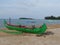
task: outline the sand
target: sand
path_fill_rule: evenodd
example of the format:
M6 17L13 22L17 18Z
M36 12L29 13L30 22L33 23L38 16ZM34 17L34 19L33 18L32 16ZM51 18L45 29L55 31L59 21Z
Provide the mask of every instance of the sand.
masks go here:
M48 28L46 32L50 32L50 33L42 36L38 36L35 34L23 33L24 34L14 35L15 34L11 35L13 34L9 34L2 32L0 32L0 45L60 45L60 26L56 25L50 25L48 26L47 24ZM52 26L52 27L51 28L51 26ZM56 26L58 27L55 27ZM8 29L7 28L7 30L8 30Z
M54 24L50 25L47 25L48 29L51 29L60 28L60 24Z

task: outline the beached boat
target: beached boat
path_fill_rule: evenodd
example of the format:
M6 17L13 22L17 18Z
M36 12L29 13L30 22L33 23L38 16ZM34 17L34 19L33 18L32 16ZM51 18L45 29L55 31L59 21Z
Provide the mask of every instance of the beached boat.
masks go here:
M5 27L11 30L15 30L28 33L40 34L42 34L46 31L47 27L46 24L44 24L40 27L42 28L37 28L29 29L31 28L20 27L16 26L8 25L6 20L4 20L4 23Z

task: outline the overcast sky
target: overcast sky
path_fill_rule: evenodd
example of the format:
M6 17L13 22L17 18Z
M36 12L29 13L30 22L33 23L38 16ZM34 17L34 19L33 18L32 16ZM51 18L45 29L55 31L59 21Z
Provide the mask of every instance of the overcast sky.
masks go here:
M38 19L41 19L45 17L45 16L49 16L53 15L56 16L60 16L60 0L0 0L0 18L9 18L9 17L13 18L26 17L30 17Z

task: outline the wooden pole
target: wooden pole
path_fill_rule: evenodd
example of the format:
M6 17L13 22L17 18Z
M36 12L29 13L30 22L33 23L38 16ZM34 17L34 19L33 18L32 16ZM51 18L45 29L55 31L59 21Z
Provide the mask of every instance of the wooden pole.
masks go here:
M9 24L11 24L11 18L9 18Z

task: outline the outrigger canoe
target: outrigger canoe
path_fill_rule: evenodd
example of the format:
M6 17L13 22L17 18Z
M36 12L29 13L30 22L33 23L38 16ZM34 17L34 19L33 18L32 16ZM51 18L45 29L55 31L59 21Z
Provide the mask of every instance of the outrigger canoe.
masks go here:
M33 29L20 27L9 25L8 25L6 20L4 20L4 23L5 27L11 30L22 31L20 32L30 33L37 34L41 34L45 33L45 32L47 28L46 24L45 23L40 27L42 28L35 28Z

